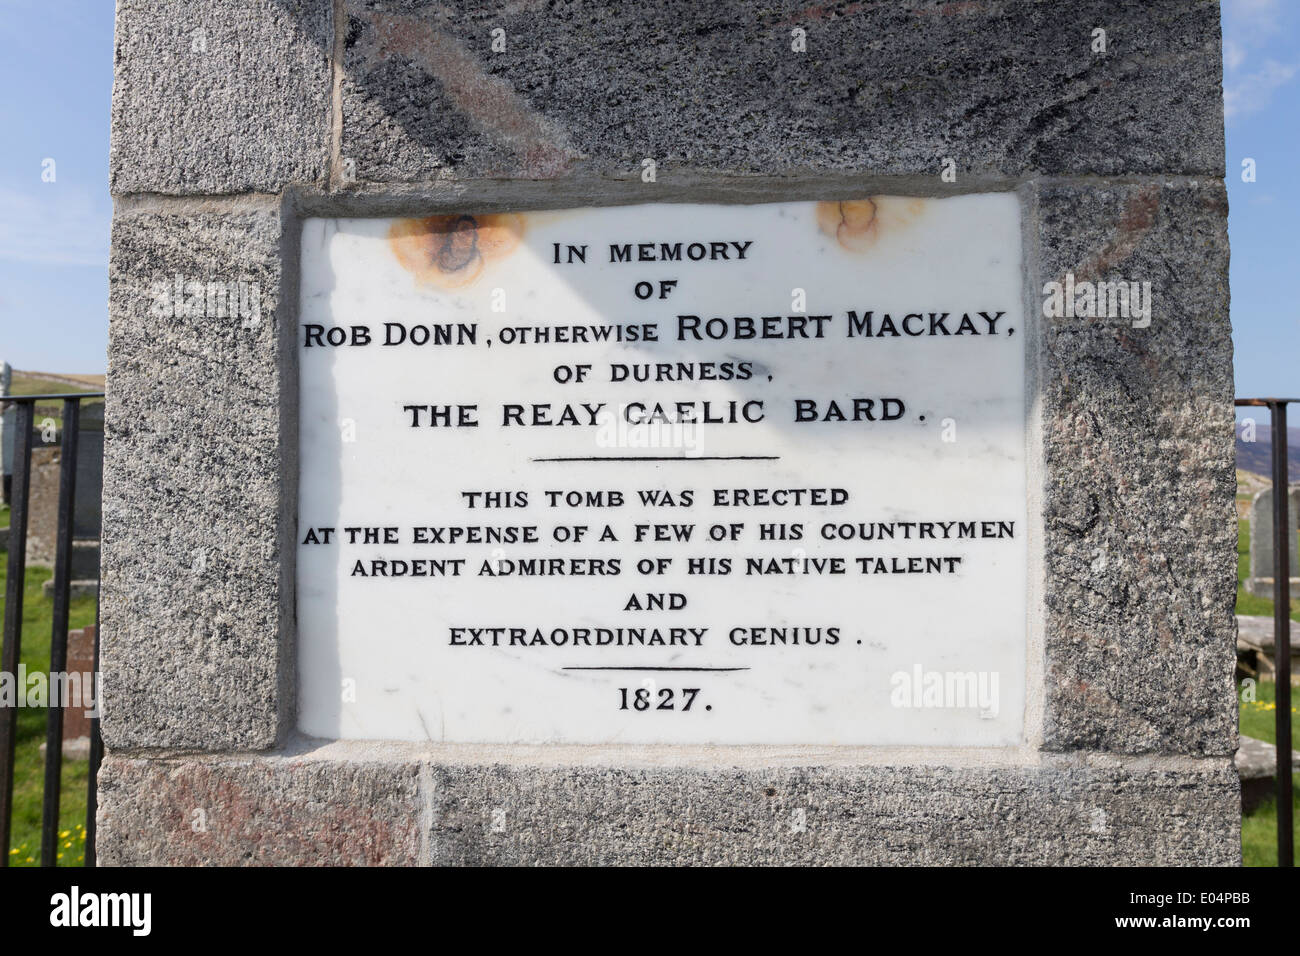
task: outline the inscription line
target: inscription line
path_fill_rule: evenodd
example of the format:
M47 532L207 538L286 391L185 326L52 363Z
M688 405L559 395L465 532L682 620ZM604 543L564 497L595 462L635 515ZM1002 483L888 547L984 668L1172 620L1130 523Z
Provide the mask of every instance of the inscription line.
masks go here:
M579 461L583 462L602 461L764 461L779 460L781 456L748 456L739 456L615 456L565 457L532 458L532 462L562 462Z
M747 671L750 667L698 667L676 666L641 667L633 666L564 666L562 670L591 671L669 671L692 672L724 672Z

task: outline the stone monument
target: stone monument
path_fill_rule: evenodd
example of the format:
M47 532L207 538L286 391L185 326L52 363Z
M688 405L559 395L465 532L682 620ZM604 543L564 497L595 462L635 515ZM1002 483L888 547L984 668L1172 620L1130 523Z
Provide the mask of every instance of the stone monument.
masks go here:
M1245 583L1245 589L1251 594L1272 599L1274 594L1274 535L1273 490L1268 488L1254 495L1251 501L1249 516L1250 541L1249 554L1249 576ZM1293 524L1291 531L1287 538L1290 554L1290 568L1300 569L1300 559L1297 548L1297 529L1300 525L1300 486L1291 486L1288 491L1288 514ZM1290 580L1291 594L1300 594L1300 577L1292 576Z
M102 539L103 738L98 850L101 863L632 864L1236 864L1240 858L1233 635L1235 472L1218 4L1200 1L967 4L912 0L832 8L744 3L539 6L333 0L119 2L111 170L115 209Z

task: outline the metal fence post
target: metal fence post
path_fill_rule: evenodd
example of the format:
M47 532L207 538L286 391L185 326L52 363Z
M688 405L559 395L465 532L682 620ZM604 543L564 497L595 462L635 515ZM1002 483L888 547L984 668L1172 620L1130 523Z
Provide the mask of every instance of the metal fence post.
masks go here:
M1271 437L1273 513L1274 632L1275 709L1278 867L1292 867L1294 863L1291 708L1290 573L1289 551L1295 532L1289 525L1289 471L1287 429L1287 404L1300 401L1295 398L1263 398L1259 399L1235 399L1236 407L1268 407L1271 418Z
M58 836L62 759L62 736L65 700L69 685L66 675L71 569L79 431L79 400L68 399L63 402L63 430L61 450L57 525L49 680L51 697L47 709L47 723L41 842L41 866L50 868L57 864ZM62 687L64 695L57 694L56 688Z
M1279 868L1294 866L1294 836L1293 831L1291 697L1289 552L1295 533L1289 524L1289 468L1287 445L1287 400L1275 400L1271 405L1272 435L1274 530L1274 548L1275 700L1275 723L1277 758L1277 839Z
M11 490L10 528L3 635L3 650L0 654L0 670L17 676L20 651L23 600L25 581L25 560L34 406L27 403L19 403L16 416L15 456ZM0 866L8 866L12 815L17 707L0 707Z
M56 691L70 688L65 676L71 593L71 567L81 400L104 397L100 392L30 396L0 395L0 405L11 402L17 406L14 470L11 489L11 506L2 650L0 654L0 669L17 679L20 658L26 569L26 549L30 511L33 428L37 401L60 400L64 403L51 645L50 685L44 777L41 865L52 866L57 860L58 819L62 763L63 695ZM13 795L17 730L17 706L0 708L0 867L9 866L12 829ZM92 723L89 815L86 857L91 866L94 860L93 839L94 790L101 750L97 718ZM94 653L94 706L98 708L98 675L99 641L97 608Z

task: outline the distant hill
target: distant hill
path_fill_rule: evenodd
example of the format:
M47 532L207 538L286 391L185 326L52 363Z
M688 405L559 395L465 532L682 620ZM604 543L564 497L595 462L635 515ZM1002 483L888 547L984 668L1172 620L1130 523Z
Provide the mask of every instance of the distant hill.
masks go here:
M11 373L11 384L12 394L19 395L48 394L83 391L103 391L106 377L102 374L92 375L53 373L13 369Z
M1236 432L1236 465L1237 469L1263 476L1271 476L1272 461L1271 444L1271 428L1266 425L1257 425L1254 442L1246 442L1241 439L1242 429L1239 423ZM1300 428L1288 427L1287 432L1289 481L1300 481Z

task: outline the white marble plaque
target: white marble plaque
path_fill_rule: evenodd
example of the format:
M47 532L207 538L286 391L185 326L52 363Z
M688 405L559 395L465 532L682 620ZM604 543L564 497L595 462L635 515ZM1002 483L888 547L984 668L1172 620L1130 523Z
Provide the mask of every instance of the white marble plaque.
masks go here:
M1020 744L1024 725L1027 603L1025 361L1019 206L1011 193L929 200L883 197L847 202L729 205L662 204L549 212L398 219L313 219L304 223L298 353L301 395L298 612L301 730L322 737L501 743L630 743L1001 746Z

